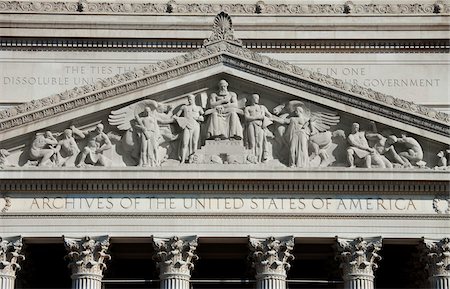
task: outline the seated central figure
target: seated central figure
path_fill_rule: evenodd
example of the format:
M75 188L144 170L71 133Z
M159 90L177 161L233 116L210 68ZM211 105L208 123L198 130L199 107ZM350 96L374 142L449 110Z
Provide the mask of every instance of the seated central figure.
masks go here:
M218 85L219 89L217 93L212 93L210 96L210 108L205 113L205 115L210 114L207 125L207 139L234 139L241 140L243 137L243 131L238 114L243 114L243 111L238 106L237 94L227 90L228 84L225 80L220 80Z

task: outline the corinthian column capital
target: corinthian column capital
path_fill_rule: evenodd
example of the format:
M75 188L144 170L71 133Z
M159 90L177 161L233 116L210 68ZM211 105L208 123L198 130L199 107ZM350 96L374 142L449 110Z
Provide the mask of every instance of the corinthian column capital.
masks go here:
M427 271L428 271L432 288L446 289L450 289L450 238L447 237L442 239L422 239L422 250L423 254L426 264Z
M340 261L343 272L343 280L363 279L371 282L372 284L374 277L374 272L378 267L377 262L382 259L378 254L382 246L382 237L365 238L359 237L354 239L336 238L337 248L338 253L337 257Z
M253 238L249 237L249 245L251 252L250 258L252 262L252 266L256 269L256 279L259 279L271 276L280 278L284 280L287 276L287 272L291 266L289 262L295 258L291 253L294 246L294 239L292 235L287 237L277 238L273 237L263 238Z
M174 277L189 280L192 271L194 267L194 262L199 258L195 253L197 245L197 236L179 237L175 236L170 238L153 238L153 243L155 251L154 259L157 263L160 273L160 277L162 280Z
M107 267L105 263L107 261L111 258L107 252L110 244L109 240L109 236L91 237L86 236L82 238L68 238L64 237L64 244L69 253L66 258L70 260L69 268L72 270L72 279L76 279L78 276L89 275L100 280L102 280L103 272Z
M15 278L17 271L21 269L19 262L25 259L24 255L20 254L23 246L22 239L20 235L15 237L3 238L0 237L0 276L5 277Z

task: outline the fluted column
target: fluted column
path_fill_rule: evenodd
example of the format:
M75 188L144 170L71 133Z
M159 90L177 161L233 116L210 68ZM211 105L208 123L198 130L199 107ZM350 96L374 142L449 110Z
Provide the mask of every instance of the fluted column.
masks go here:
M154 259L157 263L157 268L159 269L160 285L160 289L190 289L190 283L191 271L193 270L194 266L193 262L199 258L195 253L197 245L197 236L181 237L175 237L169 238L153 238L153 243L155 251Z
M363 238L359 237L354 239L346 239L336 237L337 244L338 256L337 256L341 263L341 267L343 272L344 288L349 289L374 289L374 272L378 267L377 262L382 259L378 254L382 246L382 241L381 237L367 238Z
M0 289L13 289L14 287L16 276L16 272L21 269L19 262L25 259L23 255L20 254L23 246L22 239L19 235L15 237L3 238L0 237Z
M101 289L101 283L103 276L103 272L106 268L105 262L110 259L110 255L107 254L108 248L110 244L109 241L109 236L98 237L68 238L64 237L65 248L69 251L67 257L70 261L69 267L72 272L71 279L72 277L72 289Z
M252 266L255 268L256 274L256 289L286 289L286 282L287 272L291 266L289 262L295 258L291 253L294 246L294 240L293 236L280 238L270 237L265 239L263 238L253 238L249 237L249 246L251 251L250 258L252 262Z
M444 238L440 240L426 239L424 238L422 241L423 246L422 246L426 263L426 267L429 274L429 278L430 284L432 289L450 289L450 238Z

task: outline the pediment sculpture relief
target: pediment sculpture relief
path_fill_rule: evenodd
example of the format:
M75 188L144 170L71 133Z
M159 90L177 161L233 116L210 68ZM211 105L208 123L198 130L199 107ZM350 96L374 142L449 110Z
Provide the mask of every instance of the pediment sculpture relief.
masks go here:
M240 40L235 37L230 16L222 12L216 16L211 37L206 40L203 48L150 66L110 78L56 95L0 111L0 132L8 136L9 141L3 143L0 152L0 168L17 166L34 167L132 167L223 166L232 164L273 168L307 169L328 167L397 169L406 168L423 168L448 169L449 148L445 141L449 121L448 115L361 87L244 49ZM167 81L176 81L177 77L210 67L217 63L228 64L240 71L271 80L297 90L300 96L280 89L280 95L267 95L256 86L244 87L235 78L218 80L215 84L206 79L201 79L203 92L191 91L180 83L180 88L185 90L181 96L172 91L151 91L154 84ZM376 123L356 115L360 111L372 113L371 120L386 122L390 119L398 122L395 128L383 123ZM83 116L83 106L94 108L102 107L99 114ZM16 136L15 128L20 135L24 126L30 126L30 132L38 130L32 137L28 135ZM142 94L132 99L133 93L147 89L152 96L142 99ZM329 97L328 107L322 106L323 90ZM56 123L63 118L63 113L73 113L65 123ZM425 135L409 135L403 129L416 133L422 129ZM313 103L307 93L318 96ZM340 106L340 111L333 109L333 103ZM119 99L118 103L111 103L112 99ZM218 73L229 74L223 70Z
M148 98L111 111L105 124L101 118L89 127L79 128L73 125L59 132L46 131L36 133L23 153L27 159L25 166L66 167L112 166L167 167L185 165L194 167L198 165L227 165L231 164L297 168L297 169L329 167L368 168L425 168L427 164L422 146L414 137L400 131L394 133L384 124L384 130L379 131L375 122L365 121L365 130L361 129L362 124L355 118L306 101L294 99L277 103L272 99L265 99L257 93L249 93L244 96L230 90L228 80L222 79L207 97L207 102L199 101L199 95L187 94L179 103L159 102ZM448 151L443 150L438 153L438 169L446 169ZM8 161L9 151L2 149L0 164L4 167L17 165Z

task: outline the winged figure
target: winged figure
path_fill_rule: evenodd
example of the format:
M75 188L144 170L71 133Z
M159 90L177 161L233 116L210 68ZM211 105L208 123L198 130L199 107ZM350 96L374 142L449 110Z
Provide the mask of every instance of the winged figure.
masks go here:
M172 128L170 124L174 122L173 115L173 108L169 105L157 102L150 99L146 99L111 112L108 118L109 124L115 126L120 130L125 131L121 138L122 148L126 154L131 156L137 162L139 166L159 166L162 161L162 154L159 150L161 145L177 139L177 135L173 133Z

